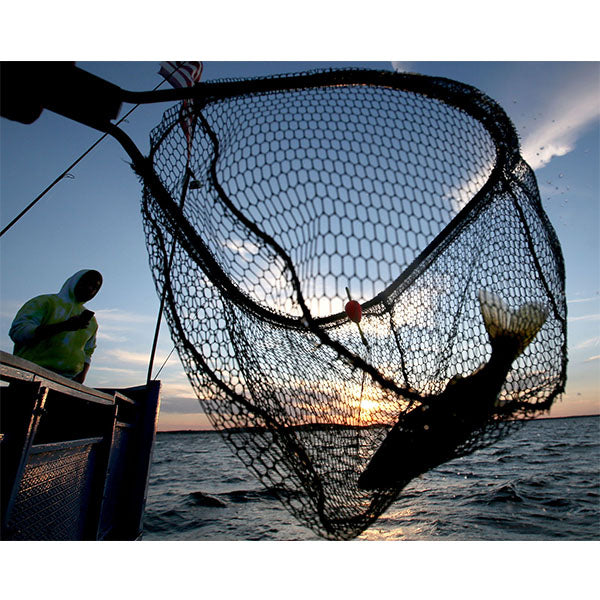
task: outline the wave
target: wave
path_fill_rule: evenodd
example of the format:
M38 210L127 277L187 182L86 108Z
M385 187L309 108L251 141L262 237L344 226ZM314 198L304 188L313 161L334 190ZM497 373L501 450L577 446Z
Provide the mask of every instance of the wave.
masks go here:
M196 491L189 494L188 499L196 505L202 506L225 507L226 503L214 496L209 495L204 493L200 491Z
M262 502L266 500L280 500L283 496L288 497L296 494L282 487L276 487L251 489L238 489L225 492L215 493L208 493L201 491L195 491L188 494L187 499L190 504L208 507L224 507L231 503L239 503Z
M442 465L410 483L389 510L360 538L379 540L554 540L599 540L600 492L597 466L600 462L600 445L597 437L599 418L548 420L531 423L502 442ZM281 486L263 488L234 456L218 435L186 434L161 437L155 448L144 523L146 540L315 540L317 535L297 523L278 500L292 499L301 492ZM202 453L190 451L199 447L203 449ZM306 436L320 433L306 431Z
M487 504L511 502L523 502L524 498L518 492L515 485L509 483L501 486L492 491L491 496L487 501Z

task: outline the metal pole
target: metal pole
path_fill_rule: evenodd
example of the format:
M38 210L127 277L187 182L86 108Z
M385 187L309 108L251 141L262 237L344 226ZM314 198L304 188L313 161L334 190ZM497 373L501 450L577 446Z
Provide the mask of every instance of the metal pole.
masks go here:
M154 336L149 363L147 378L147 385L149 384L152 378L152 372L155 356L160 330L160 326L166 298L166 285L163 285L163 287ZM184 177L180 199L179 207L183 208L191 174L191 172L188 165L186 165L186 171ZM169 258L168 267L170 272L174 256L176 245L176 240L173 240Z

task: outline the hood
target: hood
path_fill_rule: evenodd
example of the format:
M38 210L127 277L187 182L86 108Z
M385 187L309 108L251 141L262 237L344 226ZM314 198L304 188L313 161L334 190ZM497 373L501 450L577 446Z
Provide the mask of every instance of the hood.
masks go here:
M72 303L79 304L83 305L83 303L77 302L74 295L74 291L77 284L81 278L84 274L90 271L95 271L92 269L84 269L77 272L66 280L59 292L58 295L62 298Z

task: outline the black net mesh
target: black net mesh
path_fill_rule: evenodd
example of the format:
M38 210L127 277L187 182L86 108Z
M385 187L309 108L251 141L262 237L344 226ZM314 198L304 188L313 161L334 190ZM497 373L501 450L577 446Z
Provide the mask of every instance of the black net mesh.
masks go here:
M533 172L520 157L514 128L500 107L477 90L450 80L387 72L344 70L270 78L200 84L202 98L169 109L151 137L151 171L146 165L143 213L151 264L158 290L166 289L166 316L182 363L206 413L238 455L265 485L275 490L294 515L324 537L342 539L357 536L386 509L412 477L441 462L475 450L507 434L516 424L515 417L530 417L547 408L564 387L566 355L564 276L560 246L542 208ZM358 480L393 425L408 428L415 411L436 401L450 403L447 390L490 360L491 348L480 306L482 290L507 303L496 308L514 315L523 305L541 307L547 316L528 348L507 366L483 418L474 420L433 458L422 463L408 453L397 460L414 464L408 477L374 489L359 488ZM362 305L361 333L343 310L349 294ZM449 418L421 446L434 449L444 427L454 428ZM486 396L480 389L461 396Z

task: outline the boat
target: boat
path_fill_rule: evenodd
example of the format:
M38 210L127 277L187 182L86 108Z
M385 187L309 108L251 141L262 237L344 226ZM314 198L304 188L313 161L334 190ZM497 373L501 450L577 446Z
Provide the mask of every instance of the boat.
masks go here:
M1 540L55 541L62 540L140 540L143 535L143 517L160 403L161 382L153 379L145 385L120 389L96 389L80 384L14 355L0 350L0 387Z
M146 385L121 389L95 389L82 385L12 354L0 350L0 454L1 466L0 515L1 519L0 540L139 540L143 534L143 518L153 446L157 427L161 383L150 376L160 321L159 314ZM80 112L86 115L82 122L92 127L117 116L122 101L114 95L119 88L75 67L73 62L2 62L2 117L28 124L36 120L43 110L68 106L69 117L77 121ZM81 101L79 89L89 90L91 102ZM37 199L0 233L4 233L35 203Z

